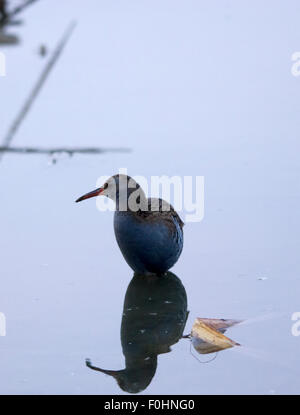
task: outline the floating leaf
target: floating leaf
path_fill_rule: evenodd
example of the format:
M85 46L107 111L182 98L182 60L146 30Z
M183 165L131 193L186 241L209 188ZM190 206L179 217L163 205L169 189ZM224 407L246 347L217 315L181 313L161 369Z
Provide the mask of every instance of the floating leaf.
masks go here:
M197 318L192 328L191 337L192 343L196 351L202 354L212 353L229 348L241 345L227 337L223 334L228 328L233 326L241 322L240 320L199 318Z

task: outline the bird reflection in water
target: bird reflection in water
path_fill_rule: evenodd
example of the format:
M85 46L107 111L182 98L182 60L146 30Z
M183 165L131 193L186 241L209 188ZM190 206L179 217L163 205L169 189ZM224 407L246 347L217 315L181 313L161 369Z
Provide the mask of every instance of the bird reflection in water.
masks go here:
M171 351L170 347L181 339L188 315L187 306L187 298L185 289L179 278L170 271L161 276L154 275L134 275L127 289L124 302L121 330L121 340L123 352L125 359L125 369L119 370L107 370L96 367L87 359L86 363L88 367L114 377L122 390L131 393L137 393L146 389L151 382L157 368L157 356Z

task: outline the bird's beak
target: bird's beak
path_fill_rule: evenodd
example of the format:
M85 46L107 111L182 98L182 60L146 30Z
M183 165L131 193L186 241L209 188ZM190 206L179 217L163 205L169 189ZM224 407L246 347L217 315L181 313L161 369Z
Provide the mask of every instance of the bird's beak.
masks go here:
M76 203L84 200L90 198L95 197L99 195L104 191L103 187L100 187L95 190L88 193L82 196L76 200Z
M86 359L86 366L93 370L98 371L113 377L117 378L118 374L122 371L114 370L110 370L102 369L98 367L93 366L90 360Z

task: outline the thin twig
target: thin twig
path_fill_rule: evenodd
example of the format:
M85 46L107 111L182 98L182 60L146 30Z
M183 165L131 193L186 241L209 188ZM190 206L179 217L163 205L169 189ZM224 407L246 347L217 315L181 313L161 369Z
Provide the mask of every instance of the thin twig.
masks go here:
M14 136L21 124L31 107L34 101L46 80L51 70L54 66L62 52L74 29L76 24L74 21L69 26L55 50L52 56L46 65L33 89L25 102L16 118L13 122L6 135L3 141L3 147L9 147L12 140Z
M91 148L85 147L69 147L49 148L27 147L10 147L0 146L0 153L8 152L8 153L31 154L47 154L51 155L61 153L66 153L72 155L76 153L87 154L99 154L109 152L128 152L131 150L128 148L107 148L89 147Z

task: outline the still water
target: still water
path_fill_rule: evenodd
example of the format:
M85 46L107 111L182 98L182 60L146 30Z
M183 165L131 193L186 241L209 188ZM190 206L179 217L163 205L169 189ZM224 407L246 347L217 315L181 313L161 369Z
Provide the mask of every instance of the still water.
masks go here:
M201 223L186 223L184 251L168 278L151 280L135 277L120 253L113 232L113 212L98 212L95 202L78 205L73 201L85 191L93 188L98 170L112 171L122 164L137 166L131 170L142 171L138 155L133 152L124 159L124 155L86 156L68 157L51 166L47 158L29 155L24 156L6 155L1 163L2 213L1 251L2 255L1 310L6 316L6 337L0 337L1 358L0 393L66 393L77 394L138 392L160 394L201 393L298 393L299 365L298 352L299 338L292 335L292 314L298 310L299 280L296 271L296 235L290 233L293 217L280 221L282 206L278 197L213 196L213 173L206 181L205 217ZM189 334L196 317L243 319L245 323L229 329L228 335L243 346L219 352L216 359L207 364L201 364L215 355L198 355L184 335ZM111 371L110 376L86 367L86 358L95 367ZM291 211L296 208L297 199L291 198L285 208ZM183 171L188 170L187 161L181 167Z
M183 8L182 2L145 2L118 3L118 9L109 2L91 2L89 10L82 8L82 2L74 1L72 12L79 24L66 50L12 144L21 147L129 147L130 153L61 155L55 164L44 154L5 154L0 163L1 246L0 311L6 316L6 336L0 336L0 394L121 394L125 393L174 394L256 393L261 394L300 393L299 336L294 335L292 315L299 311L300 275L299 263L300 229L299 103L300 81L291 75L290 54L299 48L298 2L272 2L272 14L268 4L239 2L190 2L190 8ZM121 255L114 237L112 212L100 212L93 200L80 205L73 202L80 196L95 187L98 176L115 174L123 166L131 176L204 176L204 218L199 222L186 222L184 229L184 249L178 262L164 279L135 277ZM8 76L0 79L1 102L5 101L1 115L0 132L2 137L44 65L35 52L41 41L48 43L51 51L70 20L69 2L61 0L55 26L47 18L50 9L45 1L31 8L26 15L27 24L22 29L23 47L7 50ZM198 355L185 335L189 334L196 317L244 320L242 324L230 328L225 334L242 345L211 355ZM187 212L180 213L184 221Z

